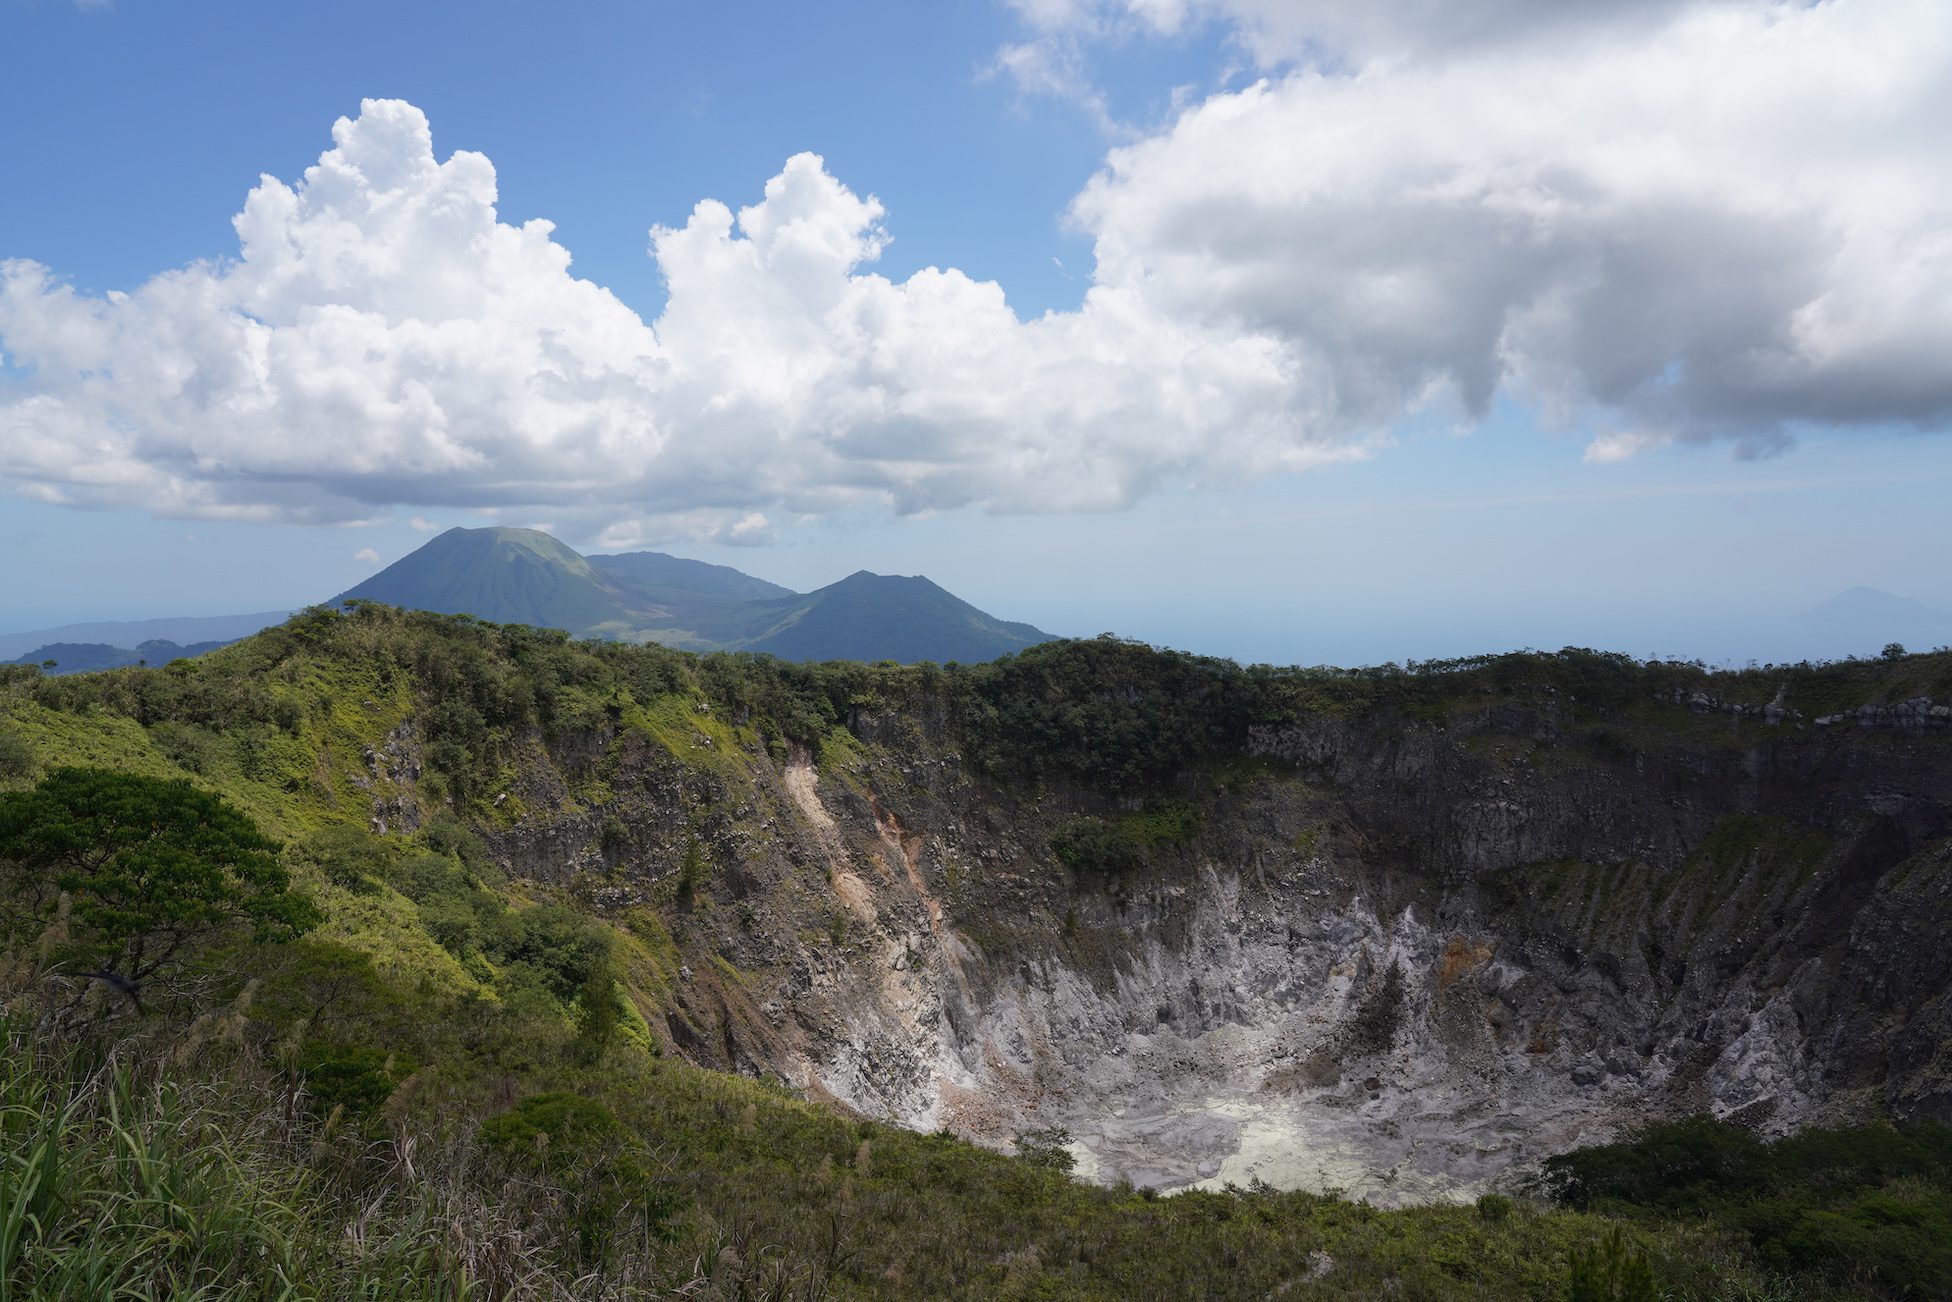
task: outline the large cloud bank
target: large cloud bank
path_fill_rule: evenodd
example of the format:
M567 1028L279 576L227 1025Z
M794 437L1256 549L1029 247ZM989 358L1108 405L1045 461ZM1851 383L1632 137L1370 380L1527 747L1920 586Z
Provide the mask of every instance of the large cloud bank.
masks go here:
M749 208L708 201L650 241L670 294L654 324L572 272L547 222L501 223L489 160L467 152L438 161L426 119L407 103L369 100L297 185L265 177L237 216L238 256L163 274L124 296L84 297L36 263L0 262L0 475L42 499L189 515L341 521L379 516L396 504L548 511L621 542L678 533L763 540L773 519L886 503L897 509L1069 510L1120 506L1163 482L1251 476L1363 453L1417 411L1475 417L1503 392L1584 433L1601 460L1665 441L1724 439L1749 452L1778 448L1801 426L1942 426L1952 405L1952 8L1933 0L1475 5L1469 30L1443 28L1455 6L1252 0L1024 0L1040 31L1086 38L1119 22L1161 31L1219 14L1265 65L1263 81L1205 99L1156 135L1113 152L1070 216L1096 243L1094 283L1079 309L1020 320L998 285L931 268L897 284L870 271L887 238L880 205L849 190L810 153L790 159Z
M1476 414L1502 389L1597 431L1592 455L1614 458L1651 443L1728 437L1748 452L1776 448L1800 425L1942 427L1952 404L1952 7L1926 0L1835 0L1825 4L1517 3L1443 8L1455 33L1421 0L1364 5L1213 0L1239 12L1258 51L1299 50L1296 24L1313 19L1345 44L1307 47L1316 60L1369 56L1352 75L1310 65L1194 108L1163 135L1118 152L1077 203L1078 218L1096 235L1101 280L1144 283L1154 308L1178 319L1222 319L1281 338L1335 395L1333 410L1358 425L1386 425L1419 396L1441 389ZM1178 8L1130 0L1140 17Z

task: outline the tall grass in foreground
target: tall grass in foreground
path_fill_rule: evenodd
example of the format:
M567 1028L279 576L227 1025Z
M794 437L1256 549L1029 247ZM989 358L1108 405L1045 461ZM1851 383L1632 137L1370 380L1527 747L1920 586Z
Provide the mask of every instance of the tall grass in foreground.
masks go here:
M564 1270L562 1246L547 1231L564 1211L564 1190L542 1182L510 1187L473 1162L466 1145L431 1146L402 1130L378 1141L347 1133L334 1121L309 1121L276 1093L218 1079L172 1081L172 1060L209 1052L134 1038L117 1043L55 1042L10 1018L0 1023L0 1302L106 1299L553 1299L652 1296L654 1281Z
M1444 1298L1627 1299L1743 1297L1781 1302L1830 1294L1765 1286L1726 1254L1717 1237L1681 1230L1621 1231L1603 1219L1510 1203L1386 1212L1333 1199L1267 1191L1160 1198L1092 1187L943 1138L862 1126L792 1101L767 1106L759 1086L680 1068L635 1078L636 1096L658 1107L693 1206L676 1221L631 1217L607 1185L539 1160L499 1161L495 1137L576 1107L574 1094L533 1094L487 1123L434 1111L403 1089L363 1126L305 1107L275 1063L225 1039L222 1017L173 1038L152 1030L62 1038L0 1015L0 1302L64 1299L562 1299L691 1298L706 1302L818 1302L842 1298ZM1615 1256L1650 1253L1665 1288L1635 1290L1580 1254L1610 1231Z
M0 1127L6 1138L0 1174L0 1302L31 1298L203 1296L288 1296L304 1273L298 1219L305 1182L295 1170L265 1160L263 1152L238 1152L210 1116L213 1099L164 1084L143 1081L123 1063L104 1062L68 1087L56 1083L33 1046L10 1034L5 1065L0 1067Z

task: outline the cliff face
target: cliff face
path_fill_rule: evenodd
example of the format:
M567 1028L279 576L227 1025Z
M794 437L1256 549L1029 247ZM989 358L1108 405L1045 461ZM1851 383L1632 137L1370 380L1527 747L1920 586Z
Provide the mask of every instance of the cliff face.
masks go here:
M1952 1116L1952 710L1917 698L1838 716L1648 692L1596 712L1542 687L1449 702L1442 712L1334 711L1251 726L1238 746L1136 793L978 768L941 708L859 708L814 760L801 748L730 748L701 701L695 734L658 744L623 729L530 741L507 793L524 812L494 833L493 849L512 874L568 888L601 914L657 908L685 960L681 981L646 998L672 1049L710 1065L769 1073L872 1114L1003 1144L1035 1125L1068 1128L1085 1174L1170 1187L1206 1180L1342 1187L1383 1201L1460 1194L1522 1162L1647 1115L1713 1110L1772 1128L1843 1115ZM703 850L705 879L675 886L688 844ZM571 798L599 778L602 799Z

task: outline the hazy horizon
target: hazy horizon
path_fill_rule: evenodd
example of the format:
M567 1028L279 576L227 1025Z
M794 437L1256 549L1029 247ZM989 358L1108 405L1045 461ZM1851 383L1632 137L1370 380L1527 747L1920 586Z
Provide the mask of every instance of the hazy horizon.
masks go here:
M1242 610L1249 603L1221 594L1154 603L1149 618L1115 623L1132 599L1113 591L1053 604L1042 617L986 606L987 613L1036 625L1061 637L1089 637L1109 633L1172 648L1253 663L1357 666L1579 645L1649 659L1699 659L1718 666L1872 656L1891 640L1918 652L1952 643L1952 615L1937 607L1866 585L1855 585L1801 608L1720 606L1691 612L1694 641L1664 642L1648 635L1649 620L1633 611L1560 613L1556 618L1460 608L1411 611L1379 607L1341 620L1323 618L1305 630L1282 625L1277 611L1258 619ZM0 628L0 637L88 625L203 618L301 608L328 599L308 593L303 599L269 602L257 609L157 612L140 615L108 614ZM807 592L847 577L842 572L819 577L805 564L791 583L753 563L776 553L747 551L697 557ZM1857 618L1817 610L1840 599L1869 596L1853 608ZM1092 627L1091 614L1100 614L1102 627ZM876 573L922 573L927 572L890 569Z

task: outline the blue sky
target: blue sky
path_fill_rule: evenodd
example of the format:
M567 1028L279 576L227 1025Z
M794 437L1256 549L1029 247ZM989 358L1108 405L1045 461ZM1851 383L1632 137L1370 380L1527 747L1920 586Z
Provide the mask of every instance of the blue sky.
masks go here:
M1468 32L1410 0L1025 0L904 4L262 5L2 0L0 261L13 270L0 317L0 631L88 619L241 612L323 600L451 524L544 524L584 550L669 549L808 589L857 569L928 575L993 612L1065 633L1116 632L1247 660L1358 662L1568 643L1736 660L1875 650L1883 632L1815 628L1790 617L1854 583L1951 608L1952 255L1943 251L1951 40L1934 6L1838 0L1822 9L1737 0L1487 6ZM1564 122L1520 121L1512 106L1546 94ZM255 188L252 251L231 226ZM301 179L330 150L341 180Z

